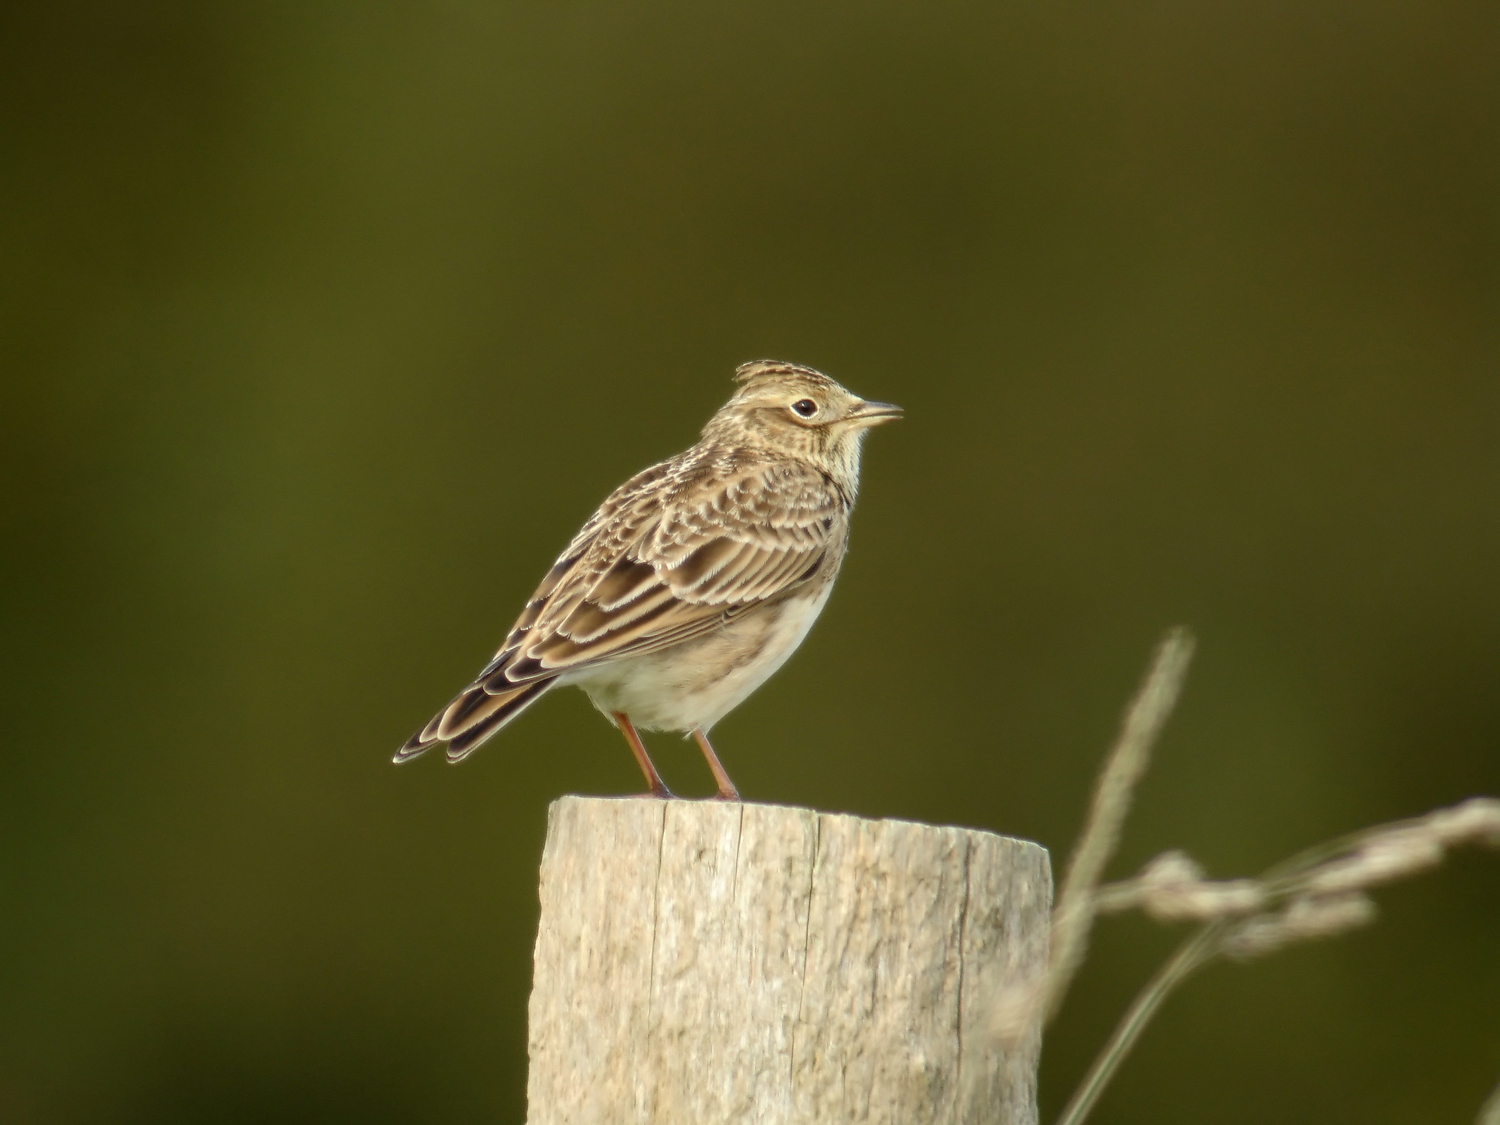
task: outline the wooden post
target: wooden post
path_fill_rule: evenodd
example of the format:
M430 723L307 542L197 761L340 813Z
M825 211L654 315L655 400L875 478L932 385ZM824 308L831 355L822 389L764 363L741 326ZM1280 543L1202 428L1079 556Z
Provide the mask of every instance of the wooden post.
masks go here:
M566 797L552 804L541 870L541 912L530 1006L528 1125L840 1125L857 1122L884 1125L1032 1125L1035 1121L1036 1039L1007 1056L988 1032L989 1013L1000 985L1040 973L1045 961L1051 881L1047 852L1034 844L984 832L752 804Z

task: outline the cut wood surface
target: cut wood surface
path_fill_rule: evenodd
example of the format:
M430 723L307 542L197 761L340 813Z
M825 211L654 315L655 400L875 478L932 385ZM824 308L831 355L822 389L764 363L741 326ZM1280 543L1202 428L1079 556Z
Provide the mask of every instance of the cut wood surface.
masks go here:
M1007 1055L988 1032L990 1008L1002 983L1037 975L1045 963L1051 880L1047 852L1035 844L986 832L754 804L567 797L552 804L541 870L541 912L529 1013L528 1125L686 1125L816 1123L1027 1125L1035 1121L1036 1038Z

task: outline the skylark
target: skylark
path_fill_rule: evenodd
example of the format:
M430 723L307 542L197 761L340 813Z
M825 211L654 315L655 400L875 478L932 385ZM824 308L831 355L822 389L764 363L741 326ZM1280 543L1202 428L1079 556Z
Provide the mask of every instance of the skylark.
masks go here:
M862 439L870 427L901 416L900 407L862 400L816 370L788 363L761 360L737 368L738 392L707 422L698 445L631 478L609 497L570 543L539 586L491 663L394 756L398 764L446 741L448 761L459 762L553 686L576 684L622 731L655 797L671 796L643 746L636 728L691 733L699 744L724 799L740 798L707 738L708 731L779 668L803 639L825 604L846 552L850 517L857 491Z

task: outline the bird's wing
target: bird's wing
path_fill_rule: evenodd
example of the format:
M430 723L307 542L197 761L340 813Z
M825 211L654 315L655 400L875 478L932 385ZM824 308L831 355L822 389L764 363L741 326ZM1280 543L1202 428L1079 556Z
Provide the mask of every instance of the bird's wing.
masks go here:
M776 461L736 465L623 487L586 526L541 585L498 654L476 683L492 694L606 660L654 651L705 633L748 608L774 598L812 578L841 537L848 502L826 476L798 462Z

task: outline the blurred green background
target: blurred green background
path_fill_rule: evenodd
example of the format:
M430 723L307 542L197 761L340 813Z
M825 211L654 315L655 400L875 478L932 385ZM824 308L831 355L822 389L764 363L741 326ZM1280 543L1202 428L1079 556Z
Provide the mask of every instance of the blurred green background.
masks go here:
M577 693L554 694L460 769L429 758L397 771L389 754L486 659L556 551L616 482L691 443L742 361L767 355L811 364L909 414L871 439L851 558L825 617L788 667L715 731L722 757L749 798L992 828L1037 839L1065 859L1102 751L1162 629L1190 623L1202 642L1184 703L1142 791L1117 871L1178 845L1222 875L1251 873L1315 839L1500 787L1500 11L1491 1L689 4L13 2L0 9L0 587L5 745L0 807L0 1121L22 1123L521 1121L536 870L549 799L640 788L626 747ZM1479 854L1380 895L1383 921L1349 939L1207 974L1171 1003L1101 1108L1100 1122L1468 1122L1500 1075L1500 857ZM1177 936L1142 920L1107 922L1043 1061L1043 1108L1057 1109L1125 1001ZM657 735L656 759L681 792L712 791L692 744Z

